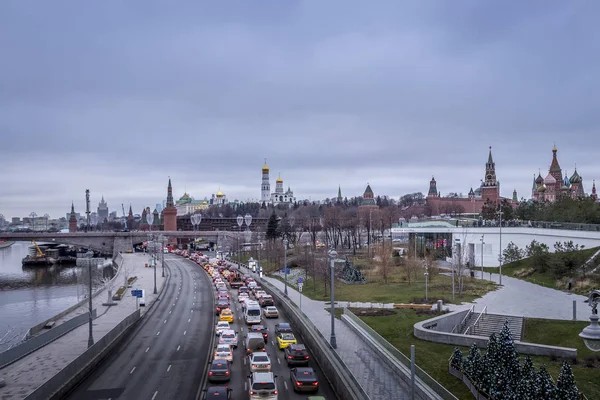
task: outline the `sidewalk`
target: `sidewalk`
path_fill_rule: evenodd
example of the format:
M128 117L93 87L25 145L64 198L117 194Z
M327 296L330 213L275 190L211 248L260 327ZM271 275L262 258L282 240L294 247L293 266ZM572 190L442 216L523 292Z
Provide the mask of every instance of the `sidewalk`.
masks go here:
M502 280L503 285L496 290L489 292L482 297L473 301L473 303L453 304L444 304L451 311L469 309L474 303L476 313L487 306L487 313L504 314L534 318L572 320L573 312L573 301L577 301L577 321L588 321L592 310L585 301L587 297L541 286L521 280L503 275ZM499 274L490 274L484 270L484 279L499 283L500 278ZM475 278L481 278L481 271L475 271ZM461 300L456 296L457 301Z
M362 339L351 330L339 319L334 319L337 343L337 353L368 395L371 400L409 399L409 388L385 365L380 361L379 357L368 348ZM312 300L302 295L301 309L313 323L325 338L329 338L331 334L331 316L326 310L325 302ZM288 285L288 298L300 306L300 293ZM282 291L284 290L284 283L274 278L263 277L262 278Z
M5 380L6 386L0 389L0 399L23 399L87 350L89 331L88 323L75 329L45 346L0 370L0 378ZM138 276L132 288L127 290L121 300L114 306L103 306L102 303L107 301L107 293L101 293L92 300L93 308L97 309L97 317L93 322L93 335L95 342L101 338L129 315L136 310L136 298L131 296L131 289L145 289L146 307L141 307L144 313L159 295L153 295L154 283L154 269L143 267L148 261L148 255L138 254L123 254L123 264L115 281L113 293L125 282L123 272L127 271L129 276ZM89 312L87 305L78 308L57 321L57 325L80 314ZM166 278L162 278L162 269L157 266L157 288L160 295Z

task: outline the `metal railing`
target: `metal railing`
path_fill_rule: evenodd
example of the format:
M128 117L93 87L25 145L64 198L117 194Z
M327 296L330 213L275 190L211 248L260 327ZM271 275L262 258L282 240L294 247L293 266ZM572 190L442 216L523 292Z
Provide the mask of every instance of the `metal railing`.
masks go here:
M487 305L486 305L481 312L475 321L472 325L468 327L464 333L466 335L472 334L472 332L475 326L479 326L478 325L483 314L487 314Z
M344 315L346 316L355 323L362 329L370 335L373 340L374 340L410 370L411 366L411 360L363 321L348 309L344 307ZM448 400L458 400L456 396L455 396L427 373L416 365L415 368L415 375L425 384L438 394L441 398Z
M464 325L467 320L474 312L474 306L473 304L463 319L460 323L460 324L454 326L451 332L452 333L456 333L457 329L459 333L462 332L463 328Z

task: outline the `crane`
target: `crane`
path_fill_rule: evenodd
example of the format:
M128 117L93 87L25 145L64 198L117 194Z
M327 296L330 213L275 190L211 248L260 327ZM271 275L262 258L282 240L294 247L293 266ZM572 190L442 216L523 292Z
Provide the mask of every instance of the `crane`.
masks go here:
M126 232L128 231L127 224L127 218L125 212L124 206L122 202L123 221L124 225L124 230L122 231Z
M44 254L40 248L35 241L36 240L32 240L32 242L34 245L36 249L37 255L36 253L36 257L43 257L44 255Z

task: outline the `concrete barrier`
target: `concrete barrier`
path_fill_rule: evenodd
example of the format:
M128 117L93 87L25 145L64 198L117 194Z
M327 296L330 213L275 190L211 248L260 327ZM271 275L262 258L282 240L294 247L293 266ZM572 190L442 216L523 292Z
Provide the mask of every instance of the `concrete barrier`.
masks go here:
M271 294L277 303L279 308L283 310L291 323L295 327L295 331L299 333L303 341L311 351L315 360L323 371L334 390L340 400L369 400L368 396L349 370L339 356L330 346L328 342L319 331L294 303L285 298L283 294L275 287L264 280L261 280L261 287L270 294Z
M402 353L361 320L348 309L344 309L344 313L341 318L344 323L359 336L363 339L366 344L390 367L399 378L403 380L408 387L411 387L411 374L410 359ZM448 400L458 400L455 396L420 368L415 365L415 398L423 400L441 399Z
M135 324L140 318L140 310L138 309L127 317L114 328L105 335L67 366L26 397L26 399L42 399L57 400L63 398L81 379L92 371L109 353Z
M75 317L53 328L38 336L36 336L4 352L0 353L0 369L20 359L55 340L76 328L88 322L89 320L89 312ZM92 312L92 317L96 318L96 308Z
M461 320L467 311L461 311L442 315L428 320L416 323L413 328L414 336L422 340L459 346L469 347L475 344L480 348L488 348L489 337L451 333L450 330ZM524 354L544 356L553 356L565 359L577 359L577 349L530 343L515 340L514 342L517 352Z

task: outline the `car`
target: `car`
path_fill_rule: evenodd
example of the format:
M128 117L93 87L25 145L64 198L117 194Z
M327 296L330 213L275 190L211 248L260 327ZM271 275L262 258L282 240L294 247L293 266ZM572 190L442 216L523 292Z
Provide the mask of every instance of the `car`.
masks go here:
M249 297L247 293L240 293L242 294L238 294L238 302L240 302L240 303L248 299Z
M276 381L277 376L270 372L256 372L249 375L249 396L250 400L278 400L278 393Z
M206 400L220 399L221 400L230 400L232 399L231 395L232 389L226 386L211 386L204 390L205 393L203 399Z
M242 287L238 288L238 295L242 294L243 293L248 294L249 292L249 288L246 286L240 286Z
M219 290L217 294L217 298L223 298L230 299L230 295L228 291L223 290Z
M292 333L283 333L281 332L276 335L277 341L278 346L280 350L284 350L288 345L293 344L297 344L297 341L295 337Z
M275 325L275 334L282 333L293 333L293 331L289 323L279 323Z
M265 318L277 318L279 317L278 310L275 306L267 306L267 307L263 309L263 314Z
M274 305L274 301L272 296L268 295L264 295L260 297L259 304L263 307L268 306L272 306Z
M230 323L233 323L234 321L234 315L232 311L228 308L224 309L222 309L220 314L219 319L221 321L226 321Z
M255 324L257 325L252 325L248 326L248 331L250 332L254 332L261 333L263 336L265 344L268 340L268 329L266 326L259 324Z
M318 378L316 374L312 368L308 367L302 367L298 368L292 368L290 371L290 379L295 392L317 392L319 387L319 383Z
M227 288L225 283L222 281L220 281L220 282L216 284L216 288L219 289L225 289Z
M254 352L249 355L250 360L250 368L251 372L271 372L271 362L270 358L266 352Z
M215 333L218 337L224 330L228 330L231 329L230 326L229 322L225 321L218 321L216 325L215 332Z
M254 293L255 298L258 300L260 300L262 296L264 296L268 294L263 290L255 290Z
M226 299L219 299L217 300L216 309L216 314L219 315L223 309L227 309L230 308L230 304L228 300Z
M208 380L211 382L228 382L231 378L231 367L229 362L225 360L213 360L210 365L208 376Z
M233 360L233 352L232 347L228 344L218 344L215 350L214 355L214 360L226 360L231 363Z
M219 344L228 344L236 348L238 347L238 337L237 332L231 329L227 330L224 330L221 334L219 340Z
M306 348L303 344L290 344L285 348L284 353L285 358L288 365L300 365L304 366L308 365L310 357Z

